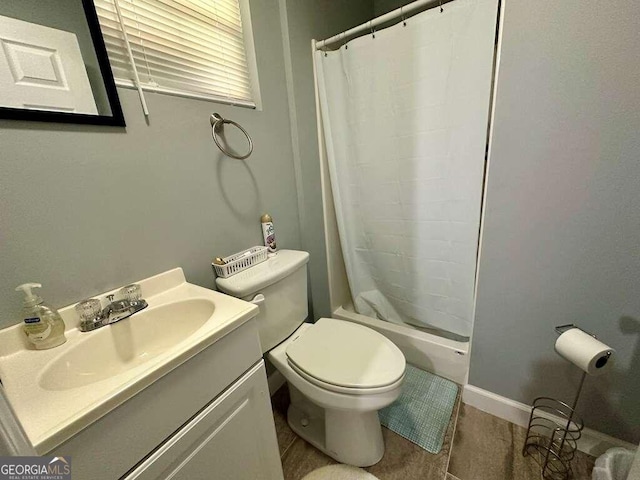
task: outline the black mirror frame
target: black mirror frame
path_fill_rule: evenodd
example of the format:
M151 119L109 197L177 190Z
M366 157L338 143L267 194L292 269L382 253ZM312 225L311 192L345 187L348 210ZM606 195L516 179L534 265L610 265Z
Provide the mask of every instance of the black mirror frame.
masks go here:
M38 110L34 110L4 107L0 107L0 119L10 119L32 121L113 126L125 127L126 125L115 82L109 61L96 10L92 0L82 0L83 7L93 43L111 110L113 116L84 114Z

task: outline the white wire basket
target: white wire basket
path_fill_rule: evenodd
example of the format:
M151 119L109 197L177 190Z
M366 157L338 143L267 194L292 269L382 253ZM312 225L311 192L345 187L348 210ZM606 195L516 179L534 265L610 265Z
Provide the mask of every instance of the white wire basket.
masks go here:
M223 258L226 264L222 265L211 263L218 277L227 278L244 270L267 260L268 247L260 246L256 246Z

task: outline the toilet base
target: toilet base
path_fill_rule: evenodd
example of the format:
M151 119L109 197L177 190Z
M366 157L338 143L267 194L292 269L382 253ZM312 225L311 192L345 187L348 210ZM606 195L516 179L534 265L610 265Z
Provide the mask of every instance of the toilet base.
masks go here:
M312 445L339 462L361 467L371 466L379 462L384 454L384 444L377 410L371 411L361 411L343 410L323 408L315 404L289 383L291 402L288 411L288 422L293 431Z

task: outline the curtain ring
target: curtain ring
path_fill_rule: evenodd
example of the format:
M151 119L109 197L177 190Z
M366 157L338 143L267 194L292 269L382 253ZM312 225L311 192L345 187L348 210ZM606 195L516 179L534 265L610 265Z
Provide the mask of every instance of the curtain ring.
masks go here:
M345 50L349 48L348 47L346 39L346 32L343 32L343 45L345 48Z
M442 0L439 0L440 12L441 13L443 13Z
M370 20L370 31L372 35L372 38L375 39L375 30L372 24L372 20Z
M405 28L407 24L405 15L404 14L403 10L403 6L400 7L401 13L401 19L403 23L403 25Z

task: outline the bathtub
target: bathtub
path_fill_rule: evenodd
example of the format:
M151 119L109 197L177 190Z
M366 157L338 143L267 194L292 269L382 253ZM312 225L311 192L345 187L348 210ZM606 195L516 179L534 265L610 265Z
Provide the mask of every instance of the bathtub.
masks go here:
M463 342L445 338L418 330L410 326L398 325L356 313L350 305L343 305L333 311L332 318L353 322L373 329L380 333L396 344L405 355L407 362L419 368L430 372L461 385L466 384L469 364L469 342Z

